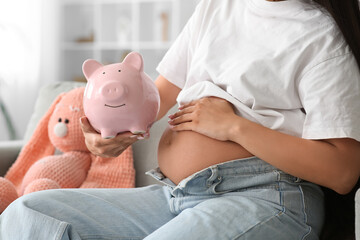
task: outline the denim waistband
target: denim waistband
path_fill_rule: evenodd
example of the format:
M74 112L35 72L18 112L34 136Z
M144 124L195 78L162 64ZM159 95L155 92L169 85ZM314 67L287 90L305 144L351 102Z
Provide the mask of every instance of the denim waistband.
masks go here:
M211 166L193 174L179 182L178 186L172 182L172 181L162 174L159 168L148 171L146 174L174 189L184 189L191 183L192 187L198 182L200 186L204 184L205 181L208 186L215 182L240 180L238 186L246 188L251 184L265 184L278 181L301 182L301 179L288 174L278 169L259 158L255 156L247 158L233 160Z

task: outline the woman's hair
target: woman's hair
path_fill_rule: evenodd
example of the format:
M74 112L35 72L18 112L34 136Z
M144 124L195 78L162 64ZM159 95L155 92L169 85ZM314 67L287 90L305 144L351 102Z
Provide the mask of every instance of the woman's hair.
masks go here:
M321 238L323 240L334 240L338 239L347 240L355 240L355 220L354 222L355 214L355 205L354 200L356 191L360 186L360 180L358 180L357 184L349 194L342 196L327 188L323 188L325 197L325 223ZM342 32L356 59L360 69L360 13L358 0L312 0L319 4L327 10L333 18Z
M357 190L360 186L360 179L356 185L350 193L345 195L340 195L328 188L322 187L324 193L325 201L325 221L320 240L355 240L355 201L354 203L355 195Z
M331 15L336 22L338 26L343 34L355 57L360 68L360 21L359 0L312 0L325 8Z

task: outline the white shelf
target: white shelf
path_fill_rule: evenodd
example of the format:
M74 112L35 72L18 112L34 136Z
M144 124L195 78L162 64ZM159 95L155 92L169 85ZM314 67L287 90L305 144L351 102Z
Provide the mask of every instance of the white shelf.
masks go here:
M109 4L117 4L132 3L130 4L137 3L154 3L173 2L178 0L62 0L62 3L66 5L77 5L81 4L85 5L96 4L100 5ZM193 0L195 1L197 0Z
M119 62L129 51L138 51L143 55L145 63L145 70L151 77L156 75L155 69L158 63L171 45L191 14L199 0L58 0L61 11L61 22L60 57L59 71L62 75L59 79L68 80L79 79L82 75L81 68L82 62L88 58L92 58L105 64L113 62Z
M135 42L123 43L109 42L95 43L97 42L91 43L84 43L64 42L62 48L64 50L83 50L102 49L106 50L117 49L157 49L161 50L162 49L166 50L167 49L171 46L171 42Z

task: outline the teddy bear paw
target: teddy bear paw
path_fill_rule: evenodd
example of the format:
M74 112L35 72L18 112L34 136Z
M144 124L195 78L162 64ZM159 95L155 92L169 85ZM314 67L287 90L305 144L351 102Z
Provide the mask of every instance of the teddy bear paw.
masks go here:
M18 195L14 185L8 180L4 178L0 177L0 213L2 213L9 204L18 198Z
M57 189L61 188L59 184L55 181L50 179L44 178L40 178L42 179L37 179L33 181L27 185L24 191L24 195L30 193L43 190L53 189Z

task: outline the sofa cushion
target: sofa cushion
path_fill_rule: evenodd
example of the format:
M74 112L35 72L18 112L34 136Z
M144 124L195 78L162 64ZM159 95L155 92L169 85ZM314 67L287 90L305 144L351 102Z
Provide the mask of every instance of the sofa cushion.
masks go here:
M85 86L85 83L81 82L76 82L65 81L61 82L56 82L43 86L40 90L35 104L34 109L29 122L27 126L26 131L24 137L24 141L27 142L32 135L39 121L46 112L55 98L62 92L66 92L74 88L78 87Z

